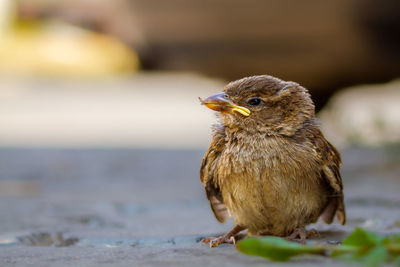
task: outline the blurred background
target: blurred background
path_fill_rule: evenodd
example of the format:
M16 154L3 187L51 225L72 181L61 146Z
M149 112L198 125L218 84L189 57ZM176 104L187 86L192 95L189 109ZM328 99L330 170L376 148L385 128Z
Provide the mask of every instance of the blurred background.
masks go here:
M315 102L323 131L329 140L342 151L344 158L343 174L350 208L349 226L359 225L381 230L398 229L400 220L391 209L399 206L400 172L400 6L397 0L278 1L202 0L0 0L0 213L9 215L0 217L0 247L10 245L10 254L15 244L42 245L64 242L55 232L70 233L78 245L95 247L145 241L127 241L121 238L140 236L198 235L228 230L229 226L218 226L208 208L198 174L201 158L210 140L210 125L216 121L213 112L201 106L197 97L204 97L219 91L229 81L252 75L267 74L297 82L309 89ZM177 226L170 214L175 214L181 223ZM170 244L169 239L151 241L157 243ZM184 246L194 240L180 239ZM383 201L379 192L386 192Z
M208 126L213 120L211 113L198 105L196 97L219 91L227 81L258 74L267 74L298 82L310 90L319 112L333 95L338 92L330 103L331 109L321 115L329 138L338 145L347 145L350 141L372 144L397 141L400 137L399 83L395 81L400 74L400 7L396 0L374 1L370 0L334 1L324 2L262 1L98 0L0 0L0 61L1 89L0 146L65 146L202 147L207 144L209 136ZM356 86L348 91L343 88Z

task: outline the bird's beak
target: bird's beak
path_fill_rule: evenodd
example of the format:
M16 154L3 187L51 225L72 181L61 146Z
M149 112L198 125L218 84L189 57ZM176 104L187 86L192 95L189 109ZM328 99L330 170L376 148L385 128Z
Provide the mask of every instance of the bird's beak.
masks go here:
M199 97L201 103L211 109L220 112L226 112L230 113L237 112L245 116L249 116L250 114L250 110L244 107L233 104L230 100L225 97L225 93L219 93L209 97L204 100Z

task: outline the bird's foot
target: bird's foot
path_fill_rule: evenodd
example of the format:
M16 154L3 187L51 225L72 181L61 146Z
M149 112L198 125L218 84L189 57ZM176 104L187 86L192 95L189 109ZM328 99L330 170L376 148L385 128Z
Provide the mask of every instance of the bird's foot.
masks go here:
M304 227L300 227L296 229L295 229L292 234L291 234L285 238L288 241L293 241L295 239L299 238L299 242L304 245L305 244L306 244L307 233Z
M236 241L234 236L230 236L224 235L223 236L217 237L209 237L202 240L201 243L209 244L210 248L220 246L218 245L226 243L231 244L236 244Z
M289 241L293 241L295 239L299 238L299 242L304 245L306 244L306 239L312 237L317 237L317 238L321 237L318 231L314 229L312 229L307 232L305 228L303 227L299 227L290 235L288 237L284 238Z
M236 225L230 232L222 236L218 237L212 237L206 238L201 241L201 243L208 243L211 248L219 246L221 244L225 243L232 244L236 244L236 241L235 236L243 230L245 230L244 226Z

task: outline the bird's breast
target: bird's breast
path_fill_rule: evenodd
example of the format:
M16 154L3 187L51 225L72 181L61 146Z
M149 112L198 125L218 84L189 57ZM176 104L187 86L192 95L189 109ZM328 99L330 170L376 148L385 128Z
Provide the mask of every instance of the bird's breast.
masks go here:
M320 184L318 161L313 155L313 151L308 151L305 146L301 146L283 140L262 138L251 142L229 142L221 157L218 170L219 183L225 203L231 213L239 223L253 224L253 228L262 228L266 221L270 221L272 217L279 221L294 220L302 214L308 214L320 209L320 201L324 193Z

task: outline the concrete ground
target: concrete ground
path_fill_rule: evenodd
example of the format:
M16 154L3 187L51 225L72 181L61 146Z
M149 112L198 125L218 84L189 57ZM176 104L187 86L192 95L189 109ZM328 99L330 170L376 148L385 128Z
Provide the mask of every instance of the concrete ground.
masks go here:
M199 166L209 138L209 125L213 120L212 113L207 113L193 98L198 95L203 96L218 90L218 81L209 83L195 76L186 80L175 77L173 84L161 79L152 83L178 87L169 100L163 90L141 91L137 85L152 87L141 77L116 82L60 82L60 88L51 88L59 82L10 81L0 97L2 130L0 137L0 260L0 266L202 266L259 266L267 264L267 260L242 255L228 244L212 249L198 242L205 236L220 234L229 230L233 222L221 225L214 219L198 177ZM338 242L357 226L386 234L400 231L400 144L388 147L368 148L348 148L341 151L344 164L342 169L348 220L346 226L317 224L313 226L321 232L322 237L308 242ZM322 257L316 256L295 259L278 265L315 266L326 265L335 266L343 263ZM194 80L196 85L206 85L195 92L183 90ZM146 111L149 106L159 111ZM175 109L177 117L169 117ZM168 117L174 127L167 125ZM140 78L143 83L131 82ZM101 89L98 95L95 84ZM9 89L16 85L16 92Z
M197 242L203 237L228 231L232 224L221 225L213 217L198 178L198 170L203 151L199 150L77 149L0 149L0 214L0 266L108 266L170 266L180 265L191 266L221 266L264 265L266 260L248 257L237 252L233 246L225 245L212 249ZM317 224L316 228L320 230L323 238L312 242L339 241L357 225L371 230L385 233L400 232L400 181L399 150L368 149L354 148L343 152L344 167L343 172L348 220L347 226ZM320 257L313 257L294 260L295 265L304 265L339 264L331 260Z

